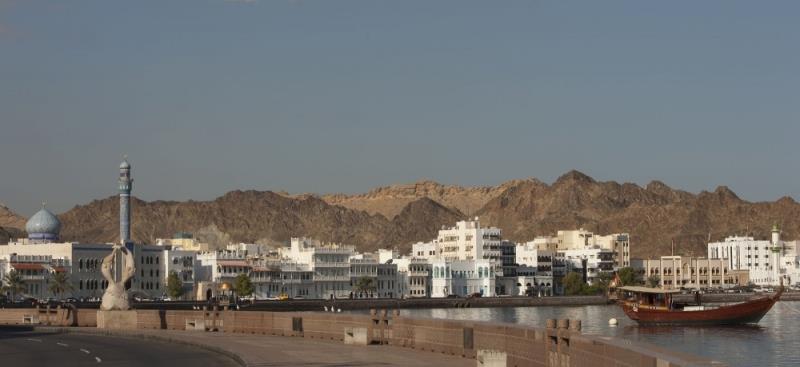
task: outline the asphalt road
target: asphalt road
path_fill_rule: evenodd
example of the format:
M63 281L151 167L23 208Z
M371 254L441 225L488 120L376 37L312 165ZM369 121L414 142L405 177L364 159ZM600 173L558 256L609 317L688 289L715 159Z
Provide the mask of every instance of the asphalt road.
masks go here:
M96 335L62 334L11 328L0 328L0 366L57 366L61 367L80 366L143 366L152 367L167 366L171 367L182 366L202 367L207 366L239 366L228 357L204 349L152 340L113 337Z

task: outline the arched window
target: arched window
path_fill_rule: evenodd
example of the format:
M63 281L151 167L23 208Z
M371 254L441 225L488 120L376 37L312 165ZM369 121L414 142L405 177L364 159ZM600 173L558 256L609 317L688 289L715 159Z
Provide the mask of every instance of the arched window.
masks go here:
M84 265L84 261L85 260L81 259L79 261L79 270L82 270Z

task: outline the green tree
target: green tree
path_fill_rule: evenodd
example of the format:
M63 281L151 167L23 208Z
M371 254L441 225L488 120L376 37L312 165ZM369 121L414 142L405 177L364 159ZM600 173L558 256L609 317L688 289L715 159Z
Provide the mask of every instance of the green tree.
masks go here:
M562 282L566 296L584 294L587 286L583 281L581 274L574 272L569 272L564 278Z
M362 276L356 280L356 282L353 287L355 292L361 292L368 293L376 289L375 283L373 278L366 276Z
M69 291L73 289L72 283L70 282L69 275L65 272L55 272L50 279L49 290L56 298L61 299L62 294Z
M632 285L641 284L640 278L636 270L631 267L626 267L619 269L618 274L620 282L619 286L627 286Z
M603 272L605 273L601 273L596 277L591 286L584 285L583 293L588 295L605 294L608 290L610 284L614 277L612 273L607 273Z
M173 271L168 277L166 286L167 294L173 301L179 298L183 295L184 291L183 287L183 283L180 279L177 273Z
M15 301L17 293L21 293L26 290L25 281L22 277L20 273L15 270L11 270L8 274L6 274L2 280L3 286L3 290L11 293L11 299Z
M654 275L649 276L646 281L646 285L653 288L661 286L660 285L660 278L659 276L654 274Z
M251 280L250 279L248 274L242 274L238 275L235 279L234 284L234 289L236 292L237 296L248 296L252 294L255 290Z

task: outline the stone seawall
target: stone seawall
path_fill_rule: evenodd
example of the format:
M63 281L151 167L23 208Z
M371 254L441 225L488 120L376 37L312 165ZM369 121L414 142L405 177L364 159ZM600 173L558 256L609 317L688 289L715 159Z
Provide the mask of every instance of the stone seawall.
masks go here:
M204 310L191 311L173 310L136 310L136 330L177 330L184 331L275 335L345 343L358 334L364 337L363 344L390 345L420 351L442 353L479 360L488 355L502 357L506 366L535 366L539 367L562 366L616 366L620 367L719 366L723 364L702 358L666 350L649 345L611 338L580 334L580 323L561 319L556 327L554 323L545 328L535 328L511 324L450 320L409 318L400 316L398 312L374 311L369 315L345 314L317 312L255 312ZM37 309L0 309L0 323L22 323L26 316L40 314ZM61 326L74 326L80 318L88 323L93 319L87 315L97 310L60 310L55 313L61 316ZM424 358L425 354L414 354L415 358Z

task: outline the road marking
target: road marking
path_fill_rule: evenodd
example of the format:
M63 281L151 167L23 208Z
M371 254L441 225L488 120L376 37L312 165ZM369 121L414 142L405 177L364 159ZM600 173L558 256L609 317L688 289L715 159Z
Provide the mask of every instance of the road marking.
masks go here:
M86 354L90 354L90 351L85 349L80 349L80 351L85 353Z
M95 357L95 358L98 364L99 363L103 361L99 358L99 357Z
M41 342L41 339L37 339L29 338L26 340L36 342Z
M68 347L68 344L57 342L56 344L63 347Z

